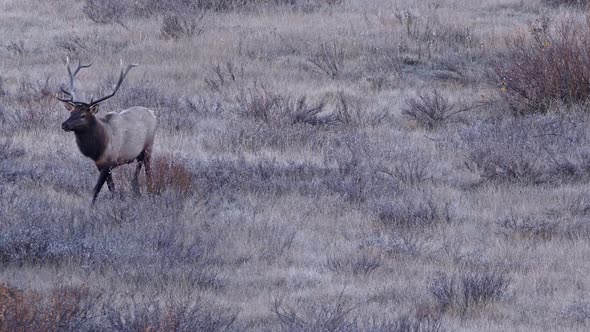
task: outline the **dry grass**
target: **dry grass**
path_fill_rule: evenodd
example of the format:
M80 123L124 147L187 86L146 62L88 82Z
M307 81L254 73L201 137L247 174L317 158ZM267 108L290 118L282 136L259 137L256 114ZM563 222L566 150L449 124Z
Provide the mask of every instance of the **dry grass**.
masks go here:
M292 331L315 330L342 331L585 331L590 325L590 300L587 295L590 246L590 201L586 193L590 172L587 39L587 15L570 1L496 0L394 1L233 1L8 1L0 2L0 180L0 331L114 330L123 331ZM65 83L65 57L94 62L93 70L80 74L78 95L88 100L112 89L120 61L138 64L115 97L102 104L100 114L138 105L151 108L160 119L153 160L154 192L148 194L141 174L142 197L133 197L130 183L135 165L118 167L113 173L120 195L101 194L94 209L90 208L91 190L98 176L94 165L77 151L73 136L59 129L67 113L53 97Z
M152 189L154 193L161 194L166 190L173 191L185 197L196 191L193 175L187 167L182 164L179 160L175 160L172 156L156 156L154 159L153 168L154 176Z
M590 25L587 19L582 20L578 18L571 21L552 23L551 17L543 16L530 26L530 38L522 34L511 41L505 55L501 56L496 61L494 69L499 79L498 85L500 90L514 112L520 113L549 112L561 103L569 105L586 102L590 96L590 87L587 83L590 79L590 44L588 40L590 36Z

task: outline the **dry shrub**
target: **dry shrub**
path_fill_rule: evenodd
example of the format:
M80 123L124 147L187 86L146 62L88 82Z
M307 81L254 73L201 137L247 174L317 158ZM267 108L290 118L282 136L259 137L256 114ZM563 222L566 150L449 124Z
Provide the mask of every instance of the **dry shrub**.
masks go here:
M311 64L313 64L316 70L327 75L333 79L339 77L342 73L346 56L343 46L334 42L330 44L322 43L317 50L315 50L308 60Z
M546 209L538 213L529 213L522 215L511 213L497 222L499 229L499 233L507 237L520 240L541 241L561 240L565 239L573 241L581 239L587 239L590 235L590 231L589 214L587 208L586 195L582 195L569 202L557 207Z
M198 36L204 33L207 27L204 18L204 14L198 16L182 15L168 15L163 18L160 34L162 39L174 39L176 40L185 37L189 38Z
M568 105L585 102L590 96L590 39L590 23L586 21L575 21L565 22L553 29L549 18L545 17L538 20L530 29L531 38L521 35L509 42L507 52L494 62L494 70L498 80L492 83L499 84L499 89L515 114L532 113L537 112L546 113L553 105L561 103Z
M25 43L22 39L17 41L11 41L6 44L5 48L10 54L14 56L19 57L26 55L28 51L27 47L25 47Z
M91 292L85 287L58 287L47 294L43 294L33 291L24 292L6 285L0 285L0 331L76 331L81 329L84 324L88 324L93 314L98 297Z
M242 92L235 98L241 115L245 117L266 125L278 127L292 126L301 124L315 126L346 125L354 125L362 122L358 106L348 97L341 92L338 93L334 101L334 108L331 112L325 110L326 101L311 104L305 96L294 97L275 93L263 88L254 88Z
M291 331L351 331L355 330L355 321L352 313L356 308L347 296L344 296L344 291L336 298L331 299L326 298L321 301L308 303L299 303L295 306L291 306L285 303L284 299L275 299L272 304L271 311L274 314L284 330Z
M55 46L59 49L65 54L79 59L84 57L88 55L89 51L92 47L90 38L86 37L81 37L76 34L69 34L65 35L57 36L54 38Z
M421 152L414 151L409 149L410 150L400 152L400 158L396 160L392 166L384 165L377 171L389 176L402 186L413 187L418 187L424 182L432 179L432 166L433 162L431 157Z
M238 81L243 80L244 76L244 65L240 64L238 65L231 61L226 61L225 64L217 64L210 67L207 77L203 80L209 89L215 92L221 92L224 88L233 84Z
M519 117L506 117L478 123L460 132L467 153L466 168L478 175L482 181L499 181L507 183L538 184L545 183L562 183L562 181L584 181L590 174L590 152L587 148L588 137L585 125L585 114L570 109L567 113L538 114Z
M380 253L376 252L369 251L352 255L332 256L328 256L324 265L330 270L337 273L348 273L356 276L363 275L368 275L380 268L384 263L383 259Z
M377 204L377 216L380 223L387 228L396 230L407 229L433 228L443 224L451 224L459 220L451 203L443 198L436 197L431 195L426 197L420 192L416 195L410 195L394 200L386 200Z
M323 102L313 106L307 104L305 95L297 99L296 107L294 108L292 124L300 123L312 125L319 125L329 123L331 119L322 115L324 108L324 104Z
M236 99L242 114L248 117L262 122L268 124L275 119L274 115L279 111L281 103L284 99L284 97L274 93L264 88L261 89L255 88L247 91L242 91L240 95Z
M14 318L17 317L26 317L30 315L26 312L29 310L29 306L24 304L25 300L21 291L10 287L6 285L0 285L0 331L9 331Z
M472 272L450 275L450 276L440 272L436 274L429 288L430 292L438 303L441 312L448 312L455 315L463 316L470 312L472 313L476 310L487 306L492 303L500 301L506 296L507 290L510 284L510 279L503 272L492 270L487 270L482 272Z
M460 113L465 112L471 109L470 107L458 107L436 89L431 93L422 94L415 98L410 98L406 100L406 106L403 110L403 114L413 120L423 128L431 130L439 127L451 117Z
M237 318L238 312L228 308L221 308L203 301L199 298L193 299L175 298L177 299L165 299L138 301L132 299L121 304L111 301L105 308L105 317L108 328L103 330L115 331L227 331L231 329Z
M160 194L168 190L174 191L184 197L189 196L193 190L193 173L187 168L183 162L175 158L171 155L159 155L154 158L152 166L154 176L152 187L153 193Z

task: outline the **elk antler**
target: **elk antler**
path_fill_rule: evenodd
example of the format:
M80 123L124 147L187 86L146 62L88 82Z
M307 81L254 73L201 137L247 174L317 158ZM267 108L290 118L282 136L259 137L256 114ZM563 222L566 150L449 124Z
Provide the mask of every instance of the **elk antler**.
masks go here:
M75 77L81 69L91 67L92 63L86 65L82 65L80 61L81 60L78 60L78 64L76 69L72 72L71 68L70 67L69 57L67 57L66 60L66 65L68 73L69 79L69 91L68 91L61 87L61 91L68 96L69 96L69 99L65 99L57 98L59 100L65 102L76 102L75 90L74 83L74 79Z
M119 78L114 90L111 94L101 98L95 101L91 101L90 105L94 105L97 104L114 96L120 87L123 81L130 70L134 67L138 66L138 64L131 64L127 66L125 70L123 70L123 63L121 59L121 70Z

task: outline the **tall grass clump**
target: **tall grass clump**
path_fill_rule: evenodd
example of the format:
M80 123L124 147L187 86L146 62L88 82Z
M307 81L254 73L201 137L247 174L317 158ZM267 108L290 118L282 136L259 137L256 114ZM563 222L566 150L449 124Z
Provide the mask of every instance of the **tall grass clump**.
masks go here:
M153 187L152 189L155 193L160 194L167 190L172 190L184 197L190 196L191 192L195 189L193 183L193 175L187 167L180 161L176 160L170 156L164 155L160 155L155 158L153 169L154 167L155 176L153 180Z
M585 0L543 0L542 3L546 5L554 7L565 6L578 6L582 7L587 5L589 1Z
M494 61L493 69L497 77L493 84L499 84L498 88L514 114L545 113L555 105L563 104L570 105L585 102L590 96L590 21L574 20L553 25L550 18L544 17L535 22L530 28L530 39L525 35L521 35L508 42L507 52Z
M500 301L506 297L508 288L511 282L505 273L491 270L480 272L467 272L450 276L443 273L437 273L430 285L429 290L439 306L441 312L449 313L455 315L463 316Z

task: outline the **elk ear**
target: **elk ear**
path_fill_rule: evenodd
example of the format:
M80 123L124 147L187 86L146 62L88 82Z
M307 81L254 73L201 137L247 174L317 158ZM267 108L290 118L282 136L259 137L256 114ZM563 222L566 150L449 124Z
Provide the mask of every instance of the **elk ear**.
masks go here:
M75 104L72 104L74 103L67 101L65 101L63 102L66 109L71 112L72 111L75 109Z
M94 115L98 112L99 108L99 104L95 104L90 107L89 112L93 115Z

